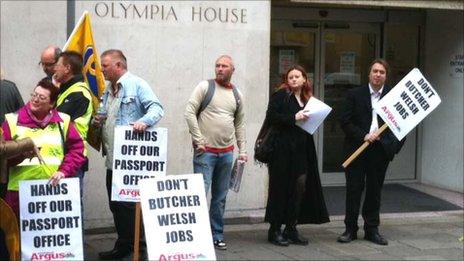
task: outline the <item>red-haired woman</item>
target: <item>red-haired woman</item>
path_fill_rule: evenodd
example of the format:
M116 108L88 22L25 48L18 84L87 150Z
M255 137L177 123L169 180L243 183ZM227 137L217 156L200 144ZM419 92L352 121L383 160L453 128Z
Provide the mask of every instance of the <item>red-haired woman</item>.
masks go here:
M44 78L35 87L29 102L15 113L7 114L2 127L5 141L14 140L27 138L31 138L39 149L39 152L45 164L40 164L39 158L26 159L35 156L32 152L8 159L9 174L8 189L4 200L9 204L19 218L19 180L49 179L53 185L57 185L62 178L75 176L77 171L84 162L84 142L67 114L59 113L54 107L59 91L48 79Z
M286 246L290 244L307 245L309 241L299 234L296 228L296 224L306 224L311 223L318 224L329 222L328 214L323 195L319 176L316 151L312 135L294 124L298 121L311 120L303 109L312 95L312 89L311 84L303 67L296 65L288 70L279 89L272 95L268 107L266 117L276 134L272 158L268 165L269 175L269 186L265 220L271 224L268 234L268 241L276 245ZM285 230L281 231L281 224L285 224Z

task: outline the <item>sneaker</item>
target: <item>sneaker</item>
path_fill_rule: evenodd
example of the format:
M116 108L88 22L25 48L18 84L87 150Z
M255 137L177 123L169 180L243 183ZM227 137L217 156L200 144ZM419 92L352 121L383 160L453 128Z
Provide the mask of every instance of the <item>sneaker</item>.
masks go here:
M215 240L214 243L215 248L221 250L226 250L227 248L227 244L222 240Z

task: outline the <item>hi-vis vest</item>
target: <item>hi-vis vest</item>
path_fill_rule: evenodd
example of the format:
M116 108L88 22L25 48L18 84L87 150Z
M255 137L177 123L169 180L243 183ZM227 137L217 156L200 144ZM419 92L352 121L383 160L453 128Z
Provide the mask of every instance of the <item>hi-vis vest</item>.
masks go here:
M41 165L36 157L30 159L26 159L19 164L9 169L9 175L8 190L19 191L19 181L22 180L48 179L59 169L64 157L64 148L67 135L70 121L70 116L61 112L59 115L64 122L60 123L51 123L43 129L39 128L31 128L17 125L18 115L17 113L5 114L5 118L10 128L11 136L13 140L29 137L33 140L36 146L40 149L40 153L46 163ZM62 138L59 128L60 124L63 132L64 140Z
M67 96L72 93L77 92L81 92L89 100L89 104L86 111L84 115L75 119L74 121L76 128L84 142L84 156L87 156L87 136L89 125L91 118L93 109L92 104L92 97L89 88L85 82L77 82L70 86L64 93L60 94L57 100L57 107L62 104Z

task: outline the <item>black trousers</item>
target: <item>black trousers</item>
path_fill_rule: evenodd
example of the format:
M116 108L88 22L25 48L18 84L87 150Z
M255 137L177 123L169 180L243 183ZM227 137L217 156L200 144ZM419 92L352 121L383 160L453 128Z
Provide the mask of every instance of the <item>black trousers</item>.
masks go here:
M112 174L113 174L112 170L107 169L106 178L106 185L108 196L110 209L113 215L114 224L118 235L118 238L115 244L114 248L124 250L128 249L133 251L134 240L135 230L135 203L130 202L111 201ZM140 248L141 250L145 249L146 244L144 240L143 231L143 225L141 221L141 227L142 233L140 233L141 237L140 244Z
M385 177L385 173L389 164L389 160L382 146L378 141L369 146L363 154L354 161L345 171L346 181L346 200L345 225L347 230L352 231L358 231L358 226L357 221L358 219L362 194L366 187L366 191L364 201L362 208L362 216L364 220L364 230L367 232L376 232L380 223L379 212L380 212L381 192Z
M6 243L6 236L3 230L0 227L0 260L11 260L9 254L8 249Z

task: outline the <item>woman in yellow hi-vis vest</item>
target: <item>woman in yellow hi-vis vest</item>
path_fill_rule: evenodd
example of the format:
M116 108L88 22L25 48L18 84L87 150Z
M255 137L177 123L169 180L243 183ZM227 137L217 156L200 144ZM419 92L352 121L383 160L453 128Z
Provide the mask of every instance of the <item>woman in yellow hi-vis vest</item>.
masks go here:
M75 176L76 172L82 165L84 161L84 142L67 114L60 113L53 108L55 104L59 90L55 88L51 81L45 78L40 81L34 89L29 102L15 113L5 115L5 121L2 126L5 141L6 140L16 140L30 137L39 148L39 152L45 164L41 164L38 159L31 153L24 153L19 156L8 159L8 168L9 174L8 189L5 198L5 200L19 218L19 181L24 180L45 179L49 179L53 185L57 185L62 178Z
M0 260L10 260L14 261L19 260L19 231L15 216L10 207L0 198L0 211L1 215L0 222ZM3 132L0 128L0 183L7 183L6 159L10 157L18 155L25 152L32 151L37 155L38 150L33 141L29 138L19 140L3 141Z

